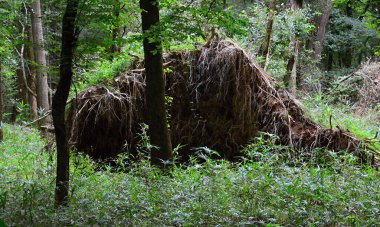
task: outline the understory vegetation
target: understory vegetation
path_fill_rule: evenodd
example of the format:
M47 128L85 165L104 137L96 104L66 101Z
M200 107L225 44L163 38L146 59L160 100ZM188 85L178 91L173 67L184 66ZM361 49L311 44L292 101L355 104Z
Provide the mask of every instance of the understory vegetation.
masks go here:
M380 112L376 109L367 109L364 113L356 112L355 109L342 103L332 104L329 96L325 97L325 99L322 98L321 94L315 94L315 95L303 98L302 100L302 104L307 115L319 123L323 126L328 128L337 126L352 133L356 137L364 140L372 138L377 139L377 135L380 129L379 121L380 117ZM371 144L378 151L380 150L380 146L379 142L375 142Z
M36 130L19 126L5 125L5 140L0 146L0 216L8 226L39 226L56 225L60 226L109 225L159 226L166 225L220 225L224 226L237 225L343 225L366 226L375 225L380 222L380 176L378 172L366 166L357 165L355 157L350 155L339 156L335 153L317 149L307 163L300 160L293 160L291 165L287 160L285 150L263 142L257 142L246 147L246 158L239 163L217 160L202 156L203 161L198 163L199 156L187 165L179 165L164 173L149 164L147 158L128 166L120 161L116 168L95 163L85 155L71 155L71 176L70 205L55 213L53 205L55 181L55 153L44 151L45 140L41 139Z

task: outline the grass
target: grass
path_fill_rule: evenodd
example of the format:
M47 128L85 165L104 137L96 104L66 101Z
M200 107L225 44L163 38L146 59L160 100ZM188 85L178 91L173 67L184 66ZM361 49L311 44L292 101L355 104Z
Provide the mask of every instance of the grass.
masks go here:
M369 168L353 165L354 158L350 156L339 158L328 152L324 154L333 157L330 162L322 166L303 163L297 167L291 167L282 162L279 155L268 153L265 147L259 148L252 145L247 148L252 156L259 152L261 157L259 161L248 158L240 164L236 164L208 159L202 164L195 161L187 167L181 166L174 167L170 172L165 174L150 165L146 159L129 166L119 166L119 172L103 165L102 171L95 171L97 164L93 163L88 157L80 155L72 156L70 200L70 207L55 213L53 206L55 178L55 161L47 152L41 152L44 142L35 130L18 126L5 125L5 140L0 146L0 218L9 226L86 226L90 225L103 226L160 226L171 225L195 226L263 225L269 226L284 225L333 225L374 226L380 223L380 174Z
M307 97L302 100L305 107L304 110L306 110L306 114L319 123L325 127L333 127L337 125L341 128L349 131L356 137L362 139L368 139L375 138L376 134L380 134L380 114L379 110L373 109L375 110L368 109L360 113L356 113L353 108L341 103L334 104L333 106L329 100L329 97L323 97L326 99L322 99L322 95L316 95L313 97ZM371 146L374 150L380 151L380 146L379 139L378 136ZM331 126L330 125L330 116L331 118Z

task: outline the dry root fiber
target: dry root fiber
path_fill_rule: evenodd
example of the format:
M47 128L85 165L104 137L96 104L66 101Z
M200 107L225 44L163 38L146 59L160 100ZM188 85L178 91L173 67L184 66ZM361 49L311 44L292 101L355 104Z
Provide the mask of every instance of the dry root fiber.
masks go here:
M357 71L353 72L336 82L336 86L332 90L330 94L335 97L339 97L338 100L350 103L352 104L356 112L363 113L370 109L375 109L380 107L380 62L367 62L362 65Z
M139 129L139 123L144 122L143 115L145 106L144 99L144 90L145 88L144 79L141 74L128 73L114 80L112 89L101 86L93 86L81 93L73 99L69 110L67 119L68 125L67 130L69 134L69 144L74 146L79 151L87 153L95 159L101 159L114 158L118 154L124 150L132 150L136 143L136 134Z
M173 144L179 144L186 145L187 149L183 149L182 155L186 156L194 152L189 148L206 146L219 151L226 158L231 159L239 154L239 150L260 131L278 135L280 144L292 146L307 151L316 147L323 147L334 150L346 150L350 152L357 152L362 143L348 133L338 128L325 129L304 116L301 108L297 105L296 100L285 91L277 89L275 81L263 71L257 63L251 60L243 50L230 41L216 41L200 50L184 53L173 53L165 57L165 67L169 69L166 74L166 94L173 98L168 103L168 111L170 118L170 128ZM111 88L94 86L78 95L72 102L68 117L70 137L70 142L80 151L85 151L95 158L103 158L114 157L126 148L130 150L136 145L139 126L145 120L144 101L144 69L134 69L113 81Z
M360 94L359 98L360 97L357 108L359 109L372 108L380 107L380 62L376 62L372 63L368 63L363 65L361 69L356 73L362 76L362 84L357 88Z

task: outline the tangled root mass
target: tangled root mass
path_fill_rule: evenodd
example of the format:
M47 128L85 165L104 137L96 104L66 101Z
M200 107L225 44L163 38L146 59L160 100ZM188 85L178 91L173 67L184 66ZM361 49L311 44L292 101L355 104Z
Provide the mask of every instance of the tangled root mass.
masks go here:
M324 128L306 117L294 98L284 90L278 89L275 81L255 62L251 60L245 52L231 41L216 41L211 43L209 47L185 53L177 52L165 56L165 67L171 70L166 70L166 94L173 99L167 104L172 143L186 145L180 155L187 156L192 154L192 147L201 147L205 146L217 150L227 159L231 159L236 156L244 145L260 131L278 135L280 144L294 147L306 152L316 147L322 147L337 151L344 150L355 153L364 145L350 134L338 128ZM144 69L134 69L115 79L109 89L103 86L94 86L84 91L74 98L68 114L68 131L70 135L70 144L74 145L78 151L86 152L96 159L112 158L124 150L134 151L138 141L139 125L145 121L145 88Z

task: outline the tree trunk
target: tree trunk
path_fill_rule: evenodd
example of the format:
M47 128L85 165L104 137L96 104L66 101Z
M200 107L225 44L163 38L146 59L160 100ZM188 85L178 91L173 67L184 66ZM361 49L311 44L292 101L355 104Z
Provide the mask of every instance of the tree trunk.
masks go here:
M76 39L75 21L77 14L79 0L67 0L67 4L65 13L63 17L62 26L62 32L60 66L60 78L55 95L54 94L52 109L53 122L55 131L57 150L57 173L55 195L55 206L68 206L69 179L69 163L70 155L66 133L65 128L65 109L71 85L73 73L72 69L73 61L73 56L77 38Z
M30 87L30 88L36 95L36 70L33 64L31 63L33 62L35 58L33 46L33 37L31 29L28 34L29 45L28 48L28 57L29 61L28 68L28 83ZM34 95L30 94L29 97L31 119L35 120L38 116L37 105L37 97Z
M0 142L4 141L3 140L3 123L2 125L3 117L4 108L3 97L3 92L4 94L3 90L4 90L2 79L2 72L1 61L0 63Z
M19 108L18 110L19 103L27 104L28 102L27 95L27 84L24 79L26 75L25 70L25 60L24 62L25 56L25 40L22 40L22 42L18 44L16 44L15 49L19 59L19 64L17 69L16 70L16 75L15 79L16 83L16 87L15 100L14 105L12 110L12 114L10 118L10 119L13 124L16 120L20 112ZM25 36L25 27L23 23L24 22L20 20L18 24L18 28L19 32L21 34L21 38ZM24 10L21 10L21 12L24 16L25 14Z
M341 56L341 60L343 64L344 67L347 68L351 68L352 64L352 49L351 47L347 47L347 49L345 53L340 53L342 54Z
M287 67L287 74L284 79L285 84L286 84L289 91L294 95L295 95L297 88L296 89L297 81L297 69L298 59L300 46L300 42L297 38L295 33L293 36L294 36L291 40L293 51L293 53L288 62ZM291 9L295 11L301 8L303 4L303 0L290 0L291 5Z
M292 67L291 76L289 86L291 94L295 95L297 90L297 68L299 59L300 41L296 40L295 42L294 53L294 63Z
M322 53L324 37L325 37L326 27L328 23L331 12L332 6L331 0L323 0L321 1L322 11L322 15L318 16L317 21L317 29L318 27L316 38L316 42L314 48L314 59L319 63L321 59L321 53Z
M351 68L352 64L353 51L351 43L349 44L348 44L347 48L341 56L342 64L343 62L344 67L349 68ZM353 16L352 1L353 0L348 0L346 4L346 14L348 17L352 17ZM348 29L352 29L350 26Z
M23 61L24 61L21 56L21 62L20 68L16 70L16 94L15 101L14 105L12 109L12 113L10 118L10 122L14 123L16 121L17 117L20 113L19 107L20 103L26 104L28 103L27 88L26 89L27 84L25 84L24 78L25 74L25 70Z
M149 129L150 142L154 147L151 151L151 161L153 165L163 166L163 161L169 161L172 157L172 149L169 131L167 126L165 106L165 97L163 68L162 49L161 41L155 37L155 42L150 42L148 36L154 35L154 36L159 38L159 34L152 34L150 28L159 25L159 8L157 0L140 0L140 4L142 20L142 28L144 36L143 44L144 48L145 65L146 75L146 96L147 114Z
M333 68L333 60L334 54L333 56L333 52L329 47L328 52L327 56L328 54L327 62L327 71L331 71Z
M50 109L49 104L49 99L48 90L49 90L47 77L46 66L46 57L44 47L44 41L42 21L41 8L40 0L35 0L32 4L32 29L34 45L35 57L36 63L38 64L37 71L37 78L36 82L37 94L37 100L38 108L43 109L45 113ZM46 117L43 123L47 123L47 119Z
M273 27L274 15L275 17L276 4L276 0L272 0L269 6L268 19L266 28L266 32L265 37L263 43L260 48L260 55L265 58L265 60L262 65L263 66L267 65L270 42Z
M16 89L17 91L15 97L15 101L14 106L12 111L12 115L10 119L14 122L16 121L17 117L20 113L20 112L18 107L21 102L24 104L28 103L27 102L27 95L25 85L23 78L23 70L21 65L20 64L20 68L16 70Z
M17 81L17 90L18 88L17 94L17 98L25 104L29 102L28 101L27 96L28 98L27 87L28 85L25 80L26 79L25 62L25 58L26 54L24 50L24 44L21 48L20 53L20 60L21 64L18 66L20 67L17 71L16 69Z
M295 59L295 57L293 54L288 61L287 65L286 69L287 68L286 74L284 78L284 83L286 88L289 88L289 86L291 78L291 74L292 72Z
M113 41L111 48L111 60L113 59L115 54L118 53L120 53L121 49L119 45L117 43L117 39L120 35L120 30L119 19L121 7L120 0L114 0L113 13L114 19L115 21L114 26L112 30L112 43Z

